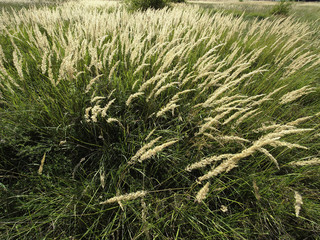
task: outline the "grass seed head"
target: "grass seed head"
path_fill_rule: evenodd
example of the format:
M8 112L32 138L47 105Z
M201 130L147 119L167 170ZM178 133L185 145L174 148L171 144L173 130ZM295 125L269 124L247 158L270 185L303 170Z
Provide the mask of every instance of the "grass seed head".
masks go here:
M301 206L303 203L302 196L298 193L300 192L295 191L295 213L296 217L299 217L300 212L301 208Z
M121 201L125 201L134 200L138 198L144 198L147 193L147 191L140 191L132 193L131 193L118 196L111 198L103 202L100 202L100 204L107 204L116 202Z
M210 184L208 181L200 190L197 194L196 197L195 201L199 203L201 203L206 197L209 191L209 188Z

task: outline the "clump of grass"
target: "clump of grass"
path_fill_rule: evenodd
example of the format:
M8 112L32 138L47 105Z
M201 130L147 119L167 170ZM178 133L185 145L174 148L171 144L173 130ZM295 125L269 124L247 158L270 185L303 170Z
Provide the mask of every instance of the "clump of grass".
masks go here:
M0 124L1 175L5 176L2 186L1 208L3 224L1 228L7 238L97 238L101 239L158 238L206 238L228 239L289 237L298 238L317 234L319 214L316 194L320 186L318 166L313 164L318 157L319 117L319 88L316 84L320 59L312 50L313 44L308 26L289 18L249 22L242 17L235 17L221 13L209 14L196 7L184 6L156 11L149 9L144 12L129 12L120 6L104 6L94 7L80 2L64 4L55 8L27 9L11 14L5 11L0 18L0 76ZM303 197L303 206L297 196L296 191Z
M292 3L288 1L284 0L281 0L280 2L273 6L271 10L270 11L271 14L273 15L277 15L288 16L292 7Z
M128 10L131 11L135 11L140 10L144 11L148 9L162 9L162 8L170 6L170 3L185 3L185 0L125 0L124 3Z
M128 8L128 9L133 10L146 10L150 8L155 9L159 9L163 8L167 5L167 1L163 0L125 0L125 3Z

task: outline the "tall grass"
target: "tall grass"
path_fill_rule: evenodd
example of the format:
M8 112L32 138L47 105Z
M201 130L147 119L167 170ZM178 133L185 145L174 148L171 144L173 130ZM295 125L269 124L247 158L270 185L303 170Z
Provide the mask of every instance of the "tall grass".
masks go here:
M2 236L11 239L73 238L78 239L169 239L192 238L200 239L301 238L319 235L319 166L313 162L319 157L319 73L320 57L315 48L311 32L307 24L297 22L292 18L249 22L242 18L218 13L211 15L196 7L182 6L171 9L130 13L120 5L93 6L79 2L71 2L55 8L27 9L12 13L4 12L0 19L0 94L1 186ZM298 166L300 161L312 163Z

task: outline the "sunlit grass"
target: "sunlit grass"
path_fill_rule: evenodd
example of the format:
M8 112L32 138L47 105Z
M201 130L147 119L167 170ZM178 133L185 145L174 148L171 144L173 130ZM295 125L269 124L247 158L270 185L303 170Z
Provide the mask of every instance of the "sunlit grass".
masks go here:
M1 237L7 239L193 239L262 239L315 237L319 235L319 171L320 103L319 72L320 58L313 29L305 22L299 22L294 17L255 19L218 12L213 13L194 6L184 5L162 10L131 13L117 3L92 5L84 2L70 2L58 6L4 11L0 17L0 144Z

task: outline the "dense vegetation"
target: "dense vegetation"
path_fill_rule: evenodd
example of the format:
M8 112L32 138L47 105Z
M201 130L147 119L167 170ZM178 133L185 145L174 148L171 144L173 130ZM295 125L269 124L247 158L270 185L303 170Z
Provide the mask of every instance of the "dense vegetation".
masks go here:
M129 10L146 10L150 8L155 9L160 9L165 7L170 6L170 3L182 3L186 1L184 0L124 0L124 2Z
M307 22L297 21L293 18L254 19L185 5L167 9L132 12L115 3L95 6L82 2L72 2L57 6L5 11L0 15L0 212L1 239L264 239L316 239L320 233L320 158L320 101L320 59L319 40Z

